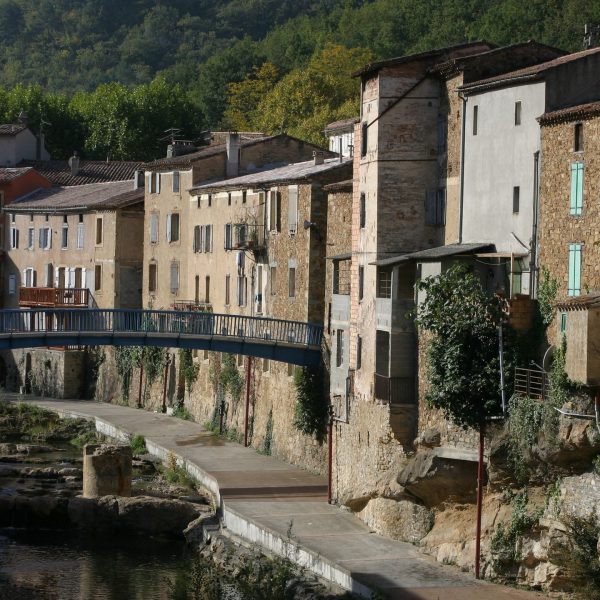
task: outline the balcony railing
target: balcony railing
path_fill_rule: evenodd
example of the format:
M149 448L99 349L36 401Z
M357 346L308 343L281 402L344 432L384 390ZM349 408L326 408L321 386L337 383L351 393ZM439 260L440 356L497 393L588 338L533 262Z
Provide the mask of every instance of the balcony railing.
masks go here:
M525 396L534 399L543 400L547 398L550 388L548 374L544 371L536 369L515 368L514 392L516 395Z
M263 250L266 246L265 226L245 223L239 223L231 225L231 235L229 240L226 240L226 250Z
M415 379L412 377L388 377L378 374L374 374L374 388L375 398L393 404L415 404L416 400L415 393Z
M206 312L212 312L212 304L208 302L192 300L180 300L172 303L172 309L176 311L193 312L197 311Z
M89 307L90 293L87 288L61 288L19 287L19 305L27 307Z

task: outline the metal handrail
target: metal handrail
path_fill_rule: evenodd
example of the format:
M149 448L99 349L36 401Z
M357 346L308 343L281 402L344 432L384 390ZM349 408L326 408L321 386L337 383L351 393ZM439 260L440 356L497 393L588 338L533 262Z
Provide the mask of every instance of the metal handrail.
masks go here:
M127 333L140 332L148 334L180 334L229 337L245 340L268 340L274 343L287 342L299 346L320 347L323 333L323 325L260 317L209 313L211 312L127 309L35 309L12 309L0 310L0 333L70 332L75 333Z

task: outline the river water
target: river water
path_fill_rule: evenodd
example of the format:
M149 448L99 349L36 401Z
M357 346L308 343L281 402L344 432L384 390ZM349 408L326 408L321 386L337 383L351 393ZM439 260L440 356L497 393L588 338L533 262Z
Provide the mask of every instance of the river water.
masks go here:
M0 529L0 600L165 600L171 597L171 586L191 565L191 557L184 543L151 540L141 537L120 537L116 539L103 539L62 532L29 532Z

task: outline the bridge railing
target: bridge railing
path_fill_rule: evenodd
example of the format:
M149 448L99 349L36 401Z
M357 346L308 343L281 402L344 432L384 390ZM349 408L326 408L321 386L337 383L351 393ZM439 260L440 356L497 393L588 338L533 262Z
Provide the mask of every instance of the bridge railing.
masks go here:
M268 318L198 312L113 309L27 309L23 310L0 310L0 333L66 332L77 333L119 333L136 332L152 334L183 334L207 336L217 336L290 343L309 346L321 346L323 327L316 324L281 320Z

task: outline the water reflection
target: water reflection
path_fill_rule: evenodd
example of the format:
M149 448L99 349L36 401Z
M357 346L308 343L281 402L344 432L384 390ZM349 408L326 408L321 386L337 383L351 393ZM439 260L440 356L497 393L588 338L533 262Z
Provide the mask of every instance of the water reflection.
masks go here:
M162 600L169 597L169 587L178 574L190 568L191 559L185 544L134 537L110 539L94 539L93 535L67 534L60 532L20 532L4 530L0 532L0 599L9 598L13 600L111 600Z

